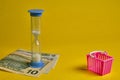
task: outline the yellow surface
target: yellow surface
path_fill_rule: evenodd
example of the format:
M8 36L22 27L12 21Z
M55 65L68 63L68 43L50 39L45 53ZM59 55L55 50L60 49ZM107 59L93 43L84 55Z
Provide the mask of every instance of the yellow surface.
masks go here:
M1 0L0 3L0 58L1 58L14 51L15 50L20 48L25 49L30 49L30 18L29 14L26 10L37 8L42 9L46 10L45 11L42 16L42 24L41 31L42 33L40 38L41 44L41 48L42 52L47 52L56 53L60 54L60 58L58 63L55 68L50 73L41 75L39 78L34 78L17 74L10 73L8 72L0 71L0 80L54 80L119 80L120 66L120 1L118 0ZM103 76L99 76L93 73L86 70L86 54L95 50L103 50L107 51L110 55L114 57L114 61L111 73L107 75Z

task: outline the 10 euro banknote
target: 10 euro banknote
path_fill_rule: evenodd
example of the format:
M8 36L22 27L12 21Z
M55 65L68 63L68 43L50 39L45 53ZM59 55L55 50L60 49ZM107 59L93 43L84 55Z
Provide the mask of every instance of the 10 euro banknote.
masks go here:
M13 52L4 58L0 60L0 69L11 72L20 74L24 74L25 75L37 77L41 74L48 73L56 64L58 60L59 56L58 54L52 54L44 53L40 54L42 55L42 61L44 62L44 66L41 68L32 68L29 64L31 61L31 54L32 56L31 52L23 50L17 50Z

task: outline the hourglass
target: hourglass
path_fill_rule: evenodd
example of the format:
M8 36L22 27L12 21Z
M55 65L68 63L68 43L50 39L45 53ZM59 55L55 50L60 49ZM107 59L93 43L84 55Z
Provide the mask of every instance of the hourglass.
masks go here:
M41 58L40 44L39 40L40 32L40 26L41 22L40 24L40 18L42 14L43 10L33 9L31 10L29 10L31 18L31 45L32 59L30 65L31 67L35 68L39 68L44 66L44 64Z

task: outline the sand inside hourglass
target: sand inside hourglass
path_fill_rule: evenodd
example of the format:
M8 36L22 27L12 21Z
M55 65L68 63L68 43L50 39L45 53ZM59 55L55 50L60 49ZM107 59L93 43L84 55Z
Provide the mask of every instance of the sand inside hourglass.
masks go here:
M33 45L34 43L33 50L34 48L32 59L33 62L39 62L41 59L40 51L39 50L40 45L38 37L40 33L41 32L37 30L33 30L32 33L34 37L34 40Z

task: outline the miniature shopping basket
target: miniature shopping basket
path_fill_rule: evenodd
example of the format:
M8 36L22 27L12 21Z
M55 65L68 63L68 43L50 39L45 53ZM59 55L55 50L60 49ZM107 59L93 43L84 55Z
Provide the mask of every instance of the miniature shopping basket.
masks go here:
M108 52L98 51L94 51L90 53L87 55L87 66L88 70L92 71L100 75L104 75L110 73L113 59L114 58L110 56L106 53Z

